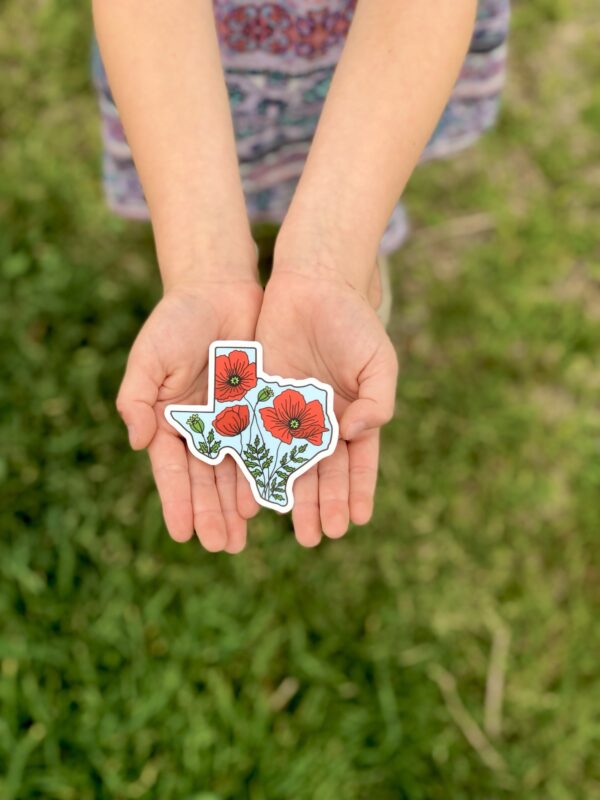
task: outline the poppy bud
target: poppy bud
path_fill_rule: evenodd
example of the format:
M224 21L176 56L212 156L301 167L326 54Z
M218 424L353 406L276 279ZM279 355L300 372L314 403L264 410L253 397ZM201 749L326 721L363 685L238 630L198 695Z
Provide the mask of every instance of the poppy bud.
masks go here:
M195 413L188 418L187 423L190 428L194 431L200 434L204 433L204 424L200 417Z
M265 386L258 394L257 398L258 402L265 402L273 397L274 393L271 387Z

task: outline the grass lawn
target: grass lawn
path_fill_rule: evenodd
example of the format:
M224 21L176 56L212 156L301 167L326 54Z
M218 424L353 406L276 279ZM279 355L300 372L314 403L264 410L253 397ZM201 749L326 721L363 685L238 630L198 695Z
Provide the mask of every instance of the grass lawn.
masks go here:
M414 238L395 259L395 313L391 331L402 360L396 418L385 431L376 515L371 525L309 552L296 546L288 520L264 511L251 527L249 548L239 557L207 555L195 543L179 547L167 537L145 455L131 453L113 403L130 342L160 293L148 227L120 221L104 210L98 182L99 143L95 103L88 77L89 11L87 3L5 0L0 31L0 215L1 325L0 440L0 796L1 800L128 798L172 800L579 800L600 796L599 652L600 392L600 24L595 0L524 0L516 3L509 88L499 128L466 155L419 169L406 195L414 223Z

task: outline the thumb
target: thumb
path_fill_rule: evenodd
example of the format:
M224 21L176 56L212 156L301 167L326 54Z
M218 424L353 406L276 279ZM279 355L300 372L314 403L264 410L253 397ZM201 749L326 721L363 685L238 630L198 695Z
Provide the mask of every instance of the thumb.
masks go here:
M389 422L393 416L394 412L398 366L395 350L389 338L365 368L361 372L359 378L358 399L347 408L340 421L340 430L342 438L346 440L355 439L367 430L379 428Z
M135 450L146 448L153 439L157 427L155 411L154 407L158 398L159 382L152 377L149 370L145 368L141 359L133 349L130 354L124 376L117 397L116 406L128 430L130 446Z

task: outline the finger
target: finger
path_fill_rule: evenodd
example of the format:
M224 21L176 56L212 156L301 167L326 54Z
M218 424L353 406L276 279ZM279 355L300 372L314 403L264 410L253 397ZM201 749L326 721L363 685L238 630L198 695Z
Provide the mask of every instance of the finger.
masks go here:
M333 454L318 464L319 485L319 501L321 525L324 532L329 538L339 538L346 533L349 525L349 467L348 448L345 441L340 440Z
M217 490L227 533L226 552L233 554L241 552L245 548L247 533L247 522L238 512L237 503L237 484L236 465L231 457L227 457L214 468Z
M248 481L240 469L236 466L237 480L237 506L239 514L245 519L249 519L255 516L258 512L260 508L253 495Z
M193 523L192 500L185 445L178 437L159 428L148 449L154 477L161 501L165 523L169 533L174 540L180 542L188 541L193 536Z
M366 430L380 427L389 422L393 415L394 409L398 367L396 353L390 340L386 337L378 352L360 375L359 380L358 399L349 406L343 415L340 424L341 436L348 441L354 439Z
M156 417L154 407L157 400L159 388L163 377L152 373L157 368L146 364L136 350L135 344L129 356L125 373L117 397L116 406L127 427L131 447L136 450L145 448L150 444L157 428Z
M293 485L294 504L292 511L292 519L297 542L306 547L313 547L319 544L322 537L318 501L318 469L311 469L296 480Z
M189 451L187 455L191 484L194 528L199 539L204 548L210 552L218 552L225 549L227 542L227 533L215 480L214 468L196 458Z
M350 485L350 517L352 522L357 525L363 525L369 522L372 515L377 476L379 449L379 430L366 432L348 444Z

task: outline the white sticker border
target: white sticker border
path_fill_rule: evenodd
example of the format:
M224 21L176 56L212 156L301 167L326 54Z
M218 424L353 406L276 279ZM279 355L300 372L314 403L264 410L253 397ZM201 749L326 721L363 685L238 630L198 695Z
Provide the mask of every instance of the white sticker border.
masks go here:
M259 505L283 514L292 510L294 504L293 485L296 479L334 452L339 440L339 426L334 411L334 393L332 387L316 379L309 378L300 380L273 375L265 372L263 366L263 353L262 344L257 341L231 340L215 340L209 347L208 382L208 395L212 400L212 407L210 402L204 405L170 404L165 407L164 414L166 421L180 433L186 441L191 455L210 466L220 464L227 455L232 456L249 483L253 496ZM216 351L219 347L231 350L238 348L256 349L256 375L271 383L276 383L283 389L291 387L301 388L311 386L321 389L325 392L327 417L331 425L331 440L326 449L318 453L306 463L302 465L290 475L287 485L288 502L284 505L274 503L261 497L255 482L244 462L240 453L234 447L224 445L216 458L211 458L200 453L195 446L193 434L172 416L173 412L187 412L191 414L201 412L213 413L215 409L215 396L214 391L216 359Z

